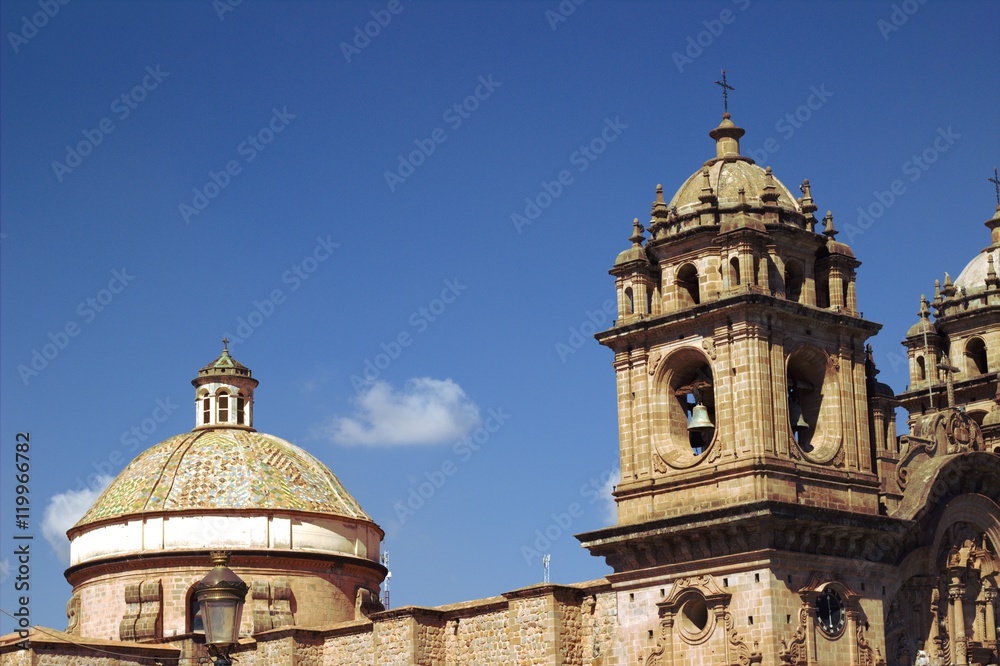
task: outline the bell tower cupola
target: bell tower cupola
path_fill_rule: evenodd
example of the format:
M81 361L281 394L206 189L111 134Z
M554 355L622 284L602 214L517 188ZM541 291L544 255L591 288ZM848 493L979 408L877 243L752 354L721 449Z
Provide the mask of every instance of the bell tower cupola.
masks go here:
M253 430L253 413L254 391L259 382L253 378L250 369L240 363L229 354L228 346L229 340L223 339L223 351L219 357L199 370L198 375L192 382L196 392L195 403L196 430L212 428L230 428Z

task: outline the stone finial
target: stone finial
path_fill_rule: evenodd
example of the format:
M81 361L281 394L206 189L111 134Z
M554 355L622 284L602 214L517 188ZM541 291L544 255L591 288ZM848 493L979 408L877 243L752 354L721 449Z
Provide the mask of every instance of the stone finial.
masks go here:
M949 298L955 295L956 289L950 276L949 273L945 272L944 277L944 282L942 290L943 295Z
M824 229L823 234L833 241L834 238L839 232L834 228L833 215L829 209L823 219Z
M702 169L702 180L703 184L701 190L701 194L699 195L699 199L703 204L711 206L718 204L718 198L711 184L709 169L706 167Z
M988 254L987 266L986 285L995 288L1000 287L1000 280L996 271L994 259L992 254Z
M802 211L805 215L810 215L817 210L817 206L814 203L811 193L811 186L808 179L804 179L800 186L800 190L803 195L799 200Z
M746 210L747 206L746 192L744 187L741 186L738 190L739 204L741 210Z
M667 224L670 216L663 195L663 189L662 184L658 184L656 188L656 197L652 205L651 214L651 220L649 229L654 238L656 237L661 228Z
M641 247L644 237L643 235L644 229L640 223L638 218L634 218L633 223L633 232L629 240L632 241L634 247Z
M942 300L941 289L941 284L939 279L935 279L934 302L935 306L939 306Z
M920 307L918 315L921 319L929 319L930 314L929 309L929 303L925 295L922 294L920 298Z
M713 195L714 191L711 185L709 169L707 167L702 169L703 185L701 189L703 194Z
M773 175L771 166L767 166L765 170L765 183L759 195L761 200L764 204L772 204L778 201L779 196Z

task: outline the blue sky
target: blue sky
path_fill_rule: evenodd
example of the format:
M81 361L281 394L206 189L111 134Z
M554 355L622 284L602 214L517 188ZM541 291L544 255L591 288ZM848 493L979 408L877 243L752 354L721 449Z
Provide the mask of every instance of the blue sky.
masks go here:
M49 537L96 493L100 475L117 474L142 448L194 427L190 378L220 351L222 336L259 380L254 425L298 444L326 462L388 534L394 604L434 605L497 594L542 580L534 542L548 531L554 582L576 582L608 573L571 535L609 524L603 493L617 467L616 403L611 353L589 337L612 318L604 308L613 295L612 260L628 243L633 216L646 221L658 182L669 195L715 151L707 133L721 117L720 69L728 72L732 119L747 130L741 146L793 190L807 177L821 213L828 209L859 259L858 307L885 327L873 341L883 380L901 392L907 383L900 342L936 276L956 275L990 238L982 225L997 205L988 179L1000 157L995 2L763 2L409 2L72 2L11 0L2 4L2 241L2 413L0 608L13 607L13 454L16 432L31 432L32 621L61 630L70 589L61 574L66 564L42 533L47 508ZM400 510L423 485L427 498L411 513Z

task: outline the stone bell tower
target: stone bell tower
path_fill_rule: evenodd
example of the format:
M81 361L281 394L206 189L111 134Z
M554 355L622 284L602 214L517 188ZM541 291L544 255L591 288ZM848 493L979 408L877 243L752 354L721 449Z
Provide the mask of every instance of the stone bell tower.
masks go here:
M610 273L615 276L620 314L615 326L596 337L614 351L618 390L622 480L617 491L620 524L629 524L742 503L776 501L877 514L878 485L873 471L865 376L865 341L881 327L858 316L855 286L856 260L849 246L837 241L832 214L827 213L819 235L808 180L798 201L773 174L739 153L739 138L745 133L727 116L709 135L716 141L716 156L688 179L668 204L658 186L647 241L637 220L633 223L632 247L621 253Z
M613 327L594 336L614 352L618 404L621 480L615 491L618 525L579 536L584 545L616 570L608 579L635 604L621 621L636 636L644 664L746 663L877 664L865 627L881 621L881 603L870 597L882 572L877 566L858 569L856 562L884 527L876 466L877 443L895 439L892 421L872 405L891 404L891 391L872 400L868 391L883 391L865 344L881 326L859 316L856 291L857 260L849 246L837 240L832 212L818 222L809 180L803 182L797 199L772 173L739 152L743 132L727 114L711 133L716 152L666 201L658 185L647 230L634 220L631 247L619 254L612 269L620 314Z

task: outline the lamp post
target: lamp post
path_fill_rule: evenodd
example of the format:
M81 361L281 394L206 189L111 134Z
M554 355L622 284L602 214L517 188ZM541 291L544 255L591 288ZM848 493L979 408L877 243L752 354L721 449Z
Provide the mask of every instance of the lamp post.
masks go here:
M212 551L211 556L214 568L195 586L195 598L200 608L209 653L215 658L215 666L232 666L229 653L238 641L239 630L245 599L249 586L232 571L228 567L229 553L222 551Z

